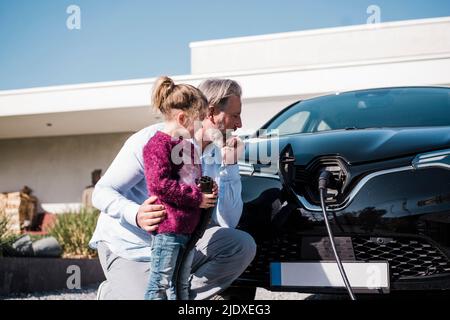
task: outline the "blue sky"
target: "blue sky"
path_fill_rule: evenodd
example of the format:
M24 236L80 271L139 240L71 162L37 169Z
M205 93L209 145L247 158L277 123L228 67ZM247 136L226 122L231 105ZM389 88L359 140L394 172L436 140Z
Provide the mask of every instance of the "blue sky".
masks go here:
M382 22L413 19L450 16L450 0L281 0L277 1L255 0L183 0L160 1L152 0L0 0L0 90L102 81L120 80L153 77L163 74L173 75L190 74L190 56L189 43L195 41L350 25L366 23L368 15L365 9L373 4L380 6ZM73 4L81 7L81 30L70 30L66 27L67 7Z

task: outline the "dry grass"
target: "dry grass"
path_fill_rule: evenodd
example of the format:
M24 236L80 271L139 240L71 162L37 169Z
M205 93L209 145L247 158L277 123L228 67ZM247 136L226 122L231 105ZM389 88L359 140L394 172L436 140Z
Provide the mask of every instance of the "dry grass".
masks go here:
M63 249L64 258L93 258L97 256L97 251L90 249L88 244L94 232L99 214L99 210L82 209L77 212L70 212L59 215L58 216L55 223L49 228L49 234L57 239Z

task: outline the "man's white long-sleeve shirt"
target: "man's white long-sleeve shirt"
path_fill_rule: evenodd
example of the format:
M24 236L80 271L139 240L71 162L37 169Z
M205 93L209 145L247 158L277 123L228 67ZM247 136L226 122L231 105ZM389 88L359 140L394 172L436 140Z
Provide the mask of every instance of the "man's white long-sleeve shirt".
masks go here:
M140 206L149 196L144 175L144 168L142 155L144 146L155 133L163 128L163 124L156 124L137 132L128 139L104 175L96 185L92 199L93 205L101 211L94 234L90 242L91 248L96 248L99 241L103 241L107 243L111 251L117 255L126 259L137 261L150 261L151 235L137 226L136 216ZM222 157L220 149L215 144L210 144L203 151L201 158L203 175L209 176L214 179L219 187L218 202L212 217L215 224L224 227L236 228L242 213L242 203L241 192L242 188L238 165L222 165Z

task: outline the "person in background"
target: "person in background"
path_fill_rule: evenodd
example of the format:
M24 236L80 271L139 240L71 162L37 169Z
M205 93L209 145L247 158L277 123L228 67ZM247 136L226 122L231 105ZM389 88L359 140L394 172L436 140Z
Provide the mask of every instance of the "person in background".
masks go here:
M83 190L82 197L82 206L85 208L89 209L93 208L92 201L92 196L95 186L97 183L101 178L102 171L101 169L97 169L91 172L91 180L92 184L88 186Z

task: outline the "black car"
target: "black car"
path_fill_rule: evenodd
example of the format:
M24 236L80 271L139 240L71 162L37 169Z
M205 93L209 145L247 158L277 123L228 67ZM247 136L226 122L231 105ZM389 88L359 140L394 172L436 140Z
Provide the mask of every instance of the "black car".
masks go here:
M233 286L243 288L263 287L272 290L318 293L346 293L342 287L329 285L314 286L293 281L286 286L273 269L280 270L280 264L296 266L297 263L334 262L327 231L325 227L318 187L318 178L323 171L329 171L333 175L324 200L340 258L345 262L385 262L388 286L375 292L392 292L450 290L450 88L438 87L401 87L364 90L333 94L297 102L283 110L262 127L266 132L260 132L246 141L246 151L240 167L242 176L244 209L238 228L249 232L257 241L257 256ZM302 277L305 270L300 268L289 277ZM262 162L261 154L254 152L263 150L268 154Z

